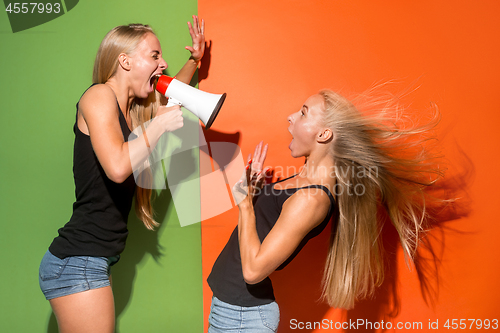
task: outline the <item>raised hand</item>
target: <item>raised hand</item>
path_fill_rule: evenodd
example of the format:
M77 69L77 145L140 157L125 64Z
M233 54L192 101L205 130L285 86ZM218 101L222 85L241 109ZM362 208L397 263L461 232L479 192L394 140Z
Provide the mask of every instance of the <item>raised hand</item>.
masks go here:
M200 61L204 54L205 47L204 24L205 26L204 20L201 20L201 25L197 16L193 15L193 24L190 22L187 23L189 28L189 32L192 39L192 46L186 46L185 48L191 52L191 58L197 62Z
M269 168L263 169L264 162L267 155L268 145L264 145L261 141L256 147L253 156L249 154L246 169L243 174L241 179L233 187L233 195L238 205L241 203L252 203L255 195L259 192L263 185L264 185Z
M268 145L263 145L262 141L256 146L253 157L249 154L247 165L247 179L248 183L252 186L254 190L259 190L262 186L269 167L263 173L263 167L265 159L267 155Z

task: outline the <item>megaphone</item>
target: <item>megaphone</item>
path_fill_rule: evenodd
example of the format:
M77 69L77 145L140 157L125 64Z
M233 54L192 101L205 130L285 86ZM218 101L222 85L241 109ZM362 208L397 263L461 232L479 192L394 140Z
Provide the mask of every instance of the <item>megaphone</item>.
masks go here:
M157 91L169 98L167 106L179 105L183 106L199 118L204 124L206 129L209 129L217 116L221 107L226 97L226 93L220 95L204 92L180 81L165 75L161 75L158 79L156 87Z

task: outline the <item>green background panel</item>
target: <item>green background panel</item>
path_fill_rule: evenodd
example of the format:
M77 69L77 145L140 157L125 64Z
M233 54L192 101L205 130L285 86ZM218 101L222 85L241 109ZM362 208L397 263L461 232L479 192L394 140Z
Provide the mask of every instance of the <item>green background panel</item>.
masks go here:
M75 120L75 104L83 92L91 83L92 66L99 43L107 32L117 25L140 22L149 24L155 29L162 45L165 60L169 63L168 74L175 75L190 55L184 47L191 44L186 23L197 10L197 2L192 0L179 1L83 0L62 16L39 26L12 34L6 11L0 12L0 122L3 128L0 132L0 207L1 217L0 248L3 264L0 273L0 332L57 332L57 327L48 302L44 298L38 286L38 268L41 258L60 227L69 219L74 199L74 188L72 174L73 125ZM132 212L129 221L130 233L126 248L119 263L113 267L113 286L115 297L118 332L203 332L200 223L181 228L168 190L161 193L154 204L162 225L157 232L148 231L136 219ZM185 205L199 206L198 198Z

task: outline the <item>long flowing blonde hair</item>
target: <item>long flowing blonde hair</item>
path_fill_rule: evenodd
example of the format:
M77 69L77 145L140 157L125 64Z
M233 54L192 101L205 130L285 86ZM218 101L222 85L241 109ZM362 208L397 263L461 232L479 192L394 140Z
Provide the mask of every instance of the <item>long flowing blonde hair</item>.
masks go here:
M437 108L433 108L432 117L426 120L424 125L409 124L402 116L398 104L384 99L388 103L377 102L378 111L370 114L362 113L347 99L333 91L325 90L319 93L324 98L325 116L325 125L332 129L334 135L331 150L335 165L334 174L336 181L335 191L339 211L338 216L332 227L329 250L323 277L323 298L332 307L348 309L352 308L356 301L373 295L376 287L380 286L384 278L383 250L380 236L381 228L380 210L384 210L397 231L408 265L415 254L421 237L425 233L427 216L425 189L433 184L442 174L435 164L437 155L431 155L428 146L432 137L432 130L439 121L439 115Z
M105 83L115 74L118 67L118 56L122 53L129 54L133 54L147 33L155 34L149 25L135 24L117 26L106 35L101 43L96 56L93 72L93 83ZM135 99L130 107L130 113L133 129L152 119L156 112L160 103L160 94L156 92L150 94L146 99ZM149 230L159 225L154 219L153 210L151 203L151 197L152 193L151 189L137 186L135 200L135 210L138 217ZM139 174L136 183L141 184L150 184L152 176L148 167L146 170Z

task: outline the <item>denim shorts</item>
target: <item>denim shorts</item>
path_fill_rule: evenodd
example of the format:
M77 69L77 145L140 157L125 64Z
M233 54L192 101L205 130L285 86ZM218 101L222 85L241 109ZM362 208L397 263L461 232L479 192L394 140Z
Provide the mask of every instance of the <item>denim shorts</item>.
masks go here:
M39 270L39 281L40 287L47 300L93 289L109 286L110 267L119 260L119 256L111 257L72 256L60 259L47 251L42 259Z
M263 305L248 307L235 306L224 302L218 299L214 295L212 302L209 318L209 326L208 333L228 332L235 333L245 332L246 333L256 333L275 332L277 331L280 318L279 305L275 302Z

